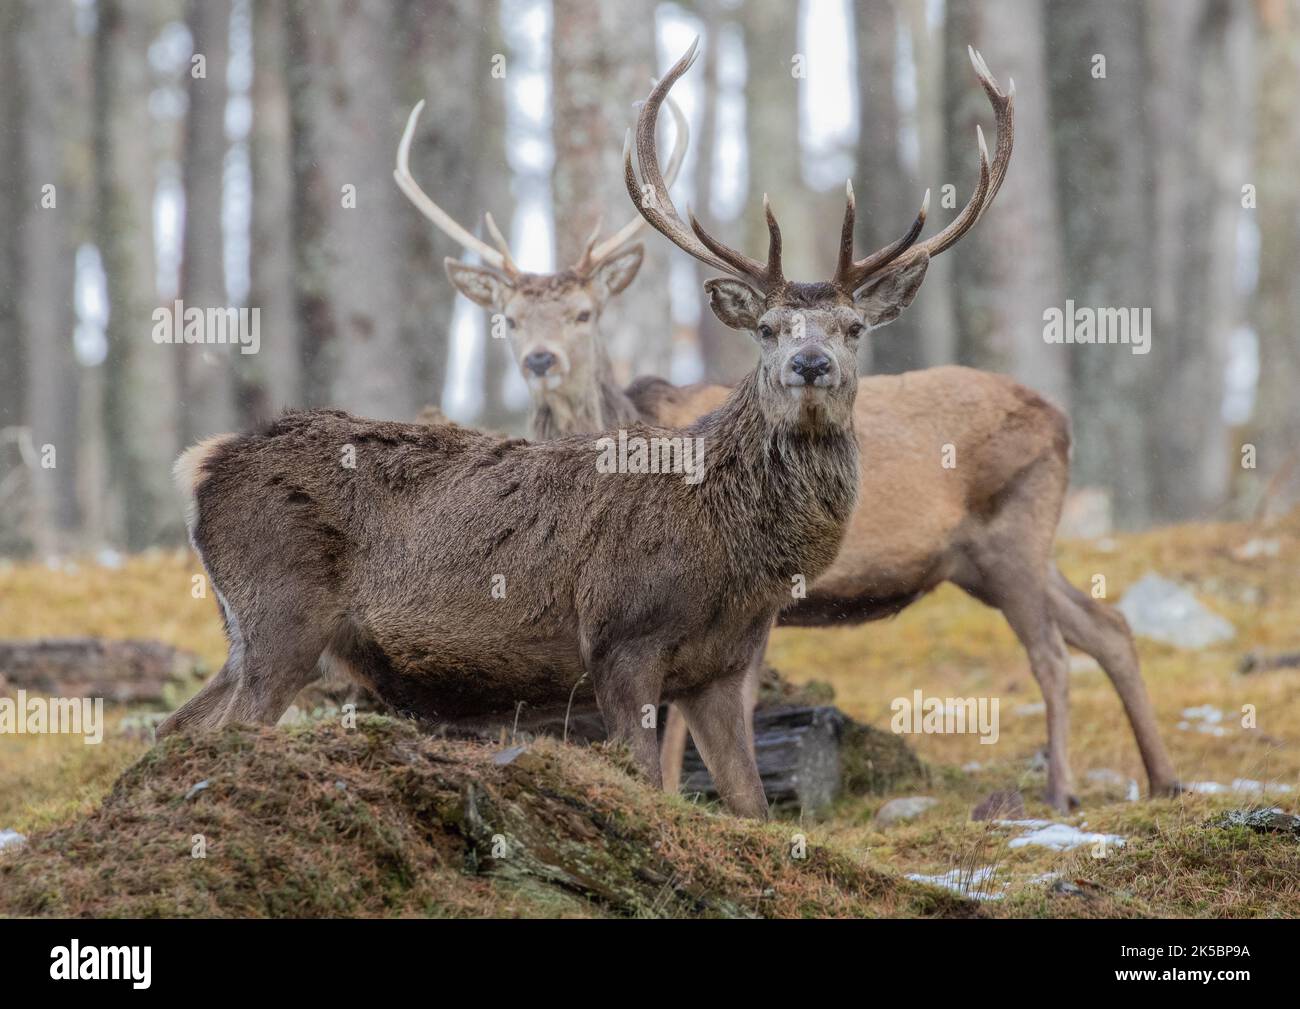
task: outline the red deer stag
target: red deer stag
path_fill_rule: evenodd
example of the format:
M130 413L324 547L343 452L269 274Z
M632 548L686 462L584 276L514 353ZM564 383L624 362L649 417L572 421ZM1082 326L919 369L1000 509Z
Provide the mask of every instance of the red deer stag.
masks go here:
M490 212L485 215L485 225L497 248L490 247L463 228L425 193L410 173L409 150L423 103L413 108L398 147L394 177L404 194L439 230L482 259L482 267L447 258L444 263L450 281L464 296L502 317L511 346L532 398L532 434L542 440L570 431L594 432L636 420L638 412L613 379L613 370L598 328L604 305L633 281L642 263L644 246L628 244L646 224L639 214L604 241L599 241L600 221L588 240L583 254L576 264L557 273L539 274L520 272ZM688 123L676 104L670 101L676 138L666 174L668 186L675 179L688 143Z
M660 784L658 737L650 714L664 698L678 703L725 802L735 813L765 818L767 808L751 747L743 684L797 573L813 579L833 562L857 499L858 451L852 428L859 338L870 325L898 314L912 299L925 273L929 254L907 256L901 242L857 264L856 300L841 274L829 283L795 283L783 277L780 228L768 208L768 261L762 265L709 241L716 254L698 245L675 216L643 209L649 222L734 279L708 283L716 307L737 326L758 333L760 363L717 409L682 430L636 425L631 433L648 441L700 440L708 461L699 481L660 472L606 472L607 453L587 435L539 443L503 439L449 424L425 425L370 421L332 410L291 411L258 432L212 438L184 452L176 467L177 482L191 496L188 529L221 604L231 649L219 674L160 726L159 735L234 722L274 723L322 663L338 666L398 710L428 720L456 720L507 714L522 700L534 709L563 705L580 687L597 702L611 737L626 742L647 778ZM648 181L671 213L656 161L652 114L637 131ZM655 113L671 80L650 95ZM749 318L764 298L763 318Z
M837 560L816 580L809 579L807 596L782 609L780 624L830 626L890 617L948 580L1003 614L1025 649L1046 702L1049 763L1047 801L1062 811L1076 804L1068 756L1068 644L1096 658L1117 690L1137 741L1153 794L1172 794L1180 789L1141 677L1134 643L1123 615L1075 588L1060 572L1050 556L1070 471L1068 418L1038 395L1006 377L961 367L942 367L900 375L867 377L860 380L853 423L862 461L858 502ZM926 261L950 248L974 225L1001 187L1012 149L1014 84L1003 95L980 55L970 49L971 62L996 114L997 142L991 167L981 133L978 187L961 213L944 230L918 243L926 206L899 244L860 261L852 258L855 199L849 186L837 271L832 283L789 290L744 282L762 274L758 263L723 247L691 217L692 235L679 219L659 181L654 136L659 102L693 59L693 48L652 93L638 117L635 146L646 191L638 190L627 151L625 171L629 193L650 223L684 251L741 279L709 282L712 309L725 325L756 333L762 347L800 315L814 336L843 315L846 305L867 303L889 278L919 278ZM721 403L729 391L719 386L676 387L657 379L640 379L627 390L642 419L670 426L689 424ZM677 788L686 725L675 712L666 726L663 763L666 788ZM865 313L871 328L885 325L898 315L909 298L890 297L879 311ZM955 453L955 468L941 465L945 444Z

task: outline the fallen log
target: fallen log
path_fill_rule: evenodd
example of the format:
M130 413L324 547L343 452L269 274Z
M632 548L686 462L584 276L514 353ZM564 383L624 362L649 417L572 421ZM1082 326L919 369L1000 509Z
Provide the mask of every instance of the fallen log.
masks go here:
M154 640L109 640L88 637L0 641L0 685L63 697L103 698L107 702L138 704L171 704L179 692L194 685L203 675L202 663L195 655Z

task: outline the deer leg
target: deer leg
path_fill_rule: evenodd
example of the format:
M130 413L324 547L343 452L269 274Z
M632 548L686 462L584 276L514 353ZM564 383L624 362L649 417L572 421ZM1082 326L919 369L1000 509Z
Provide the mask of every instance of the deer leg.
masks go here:
M660 760L664 790L675 795L680 789L685 750L689 735L686 719L677 704L671 704L668 709L664 733L660 749Z
M661 747L661 763L665 791L676 794L679 790L685 750L689 734L686 720L678 706L670 705ZM766 634L749 665L743 688L743 697L748 743L751 753L755 752L753 720L766 645Z
M161 723L157 729L155 736L159 739L178 731L193 729L199 730L217 728L221 723L222 717L240 677L238 653L234 648L219 672L201 688L199 692Z
M646 780L655 788L662 787L659 748L654 714L659 706L662 677L657 661L625 651L592 670L592 680L597 702L610 740L627 745Z
M763 820L768 819L768 806L752 749L752 722L744 700L744 682L751 672L748 667L740 673L712 683L692 694L679 699L692 735L722 799L733 814Z
M1052 612L1067 644L1094 657L1109 677L1120 698L1135 736L1148 775L1150 795L1173 795L1181 792L1181 786L1160 734L1154 712L1141 676L1136 649L1126 621L1118 611L1095 600L1069 582L1058 569L1053 568L1049 576L1049 601Z
M1068 812L1080 804L1074 792L1068 754L1069 728L1069 682L1068 655L1061 632L1050 616L1044 588L1028 587L1001 601L1000 608L1027 652L1033 674L1039 685L1045 701L1048 736L1048 785L1046 799L1057 810Z

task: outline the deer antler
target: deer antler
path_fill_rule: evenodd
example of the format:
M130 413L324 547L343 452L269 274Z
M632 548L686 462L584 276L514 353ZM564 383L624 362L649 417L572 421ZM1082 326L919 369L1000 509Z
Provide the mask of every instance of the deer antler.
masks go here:
M417 121L425 104L422 99L412 109L398 147L393 176L400 189L425 217L464 248L478 255L485 264L501 271L510 277L517 277L521 272L513 260L507 242L490 212L485 213L485 227L496 248L490 246L466 230L428 196L415 180L410 171L409 155ZM590 237L575 270L583 274L624 245L643 227L645 222L638 216L604 241L597 244L600 222ZM669 166L669 185L674 180L683 160L689 136L687 120L676 103L670 101L676 132L676 138Z
M980 176L975 191L961 213L945 229L917 245L916 239L922 229L927 214L930 194L927 190L920 212L909 231L898 241L856 262L852 260L855 202L851 184L846 189L847 200L838 265L832 283L850 293L861 287L869 277L887 267L900 268L925 254L933 258L951 247L969 231L991 203L1002 183L1008 166L1014 140L1014 81L1010 79L1007 93L1001 92L982 56L968 45L968 53L973 67L994 109L997 132L997 141L993 165L989 164L986 144L980 126L976 127L980 161Z
M652 90L642 106L635 128L637 164L647 189L644 194L632 162L632 134L630 130L624 146L624 175L628 193L643 218L654 228L684 251L705 264L751 284L766 294L784 285L781 261L781 234L768 200L765 194L764 206L769 232L768 261L765 265L723 244L708 233L694 216L690 214L691 228L687 228L673 204L659 170L655 135L658 110L671 87L690 67L696 58L699 41L698 36L688 50Z
M425 103L422 99L412 109L398 147L393 176L398 186L419 211L448 236L467 250L476 253L485 264L501 271L512 277L520 273L512 258L507 243L489 213L485 220L488 231L498 248L492 248L462 227L427 195L411 175L409 164L409 153L417 121Z

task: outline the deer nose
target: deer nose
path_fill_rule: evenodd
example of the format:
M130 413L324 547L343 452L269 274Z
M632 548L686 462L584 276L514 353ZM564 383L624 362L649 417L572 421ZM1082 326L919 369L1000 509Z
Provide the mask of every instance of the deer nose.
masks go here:
M526 368L538 377L544 376L545 374L556 361L556 356L548 351L535 351L526 356L523 363Z
M791 360L791 368L804 379L805 384L813 384L816 379L828 373L832 366L830 358L821 352L799 352Z

